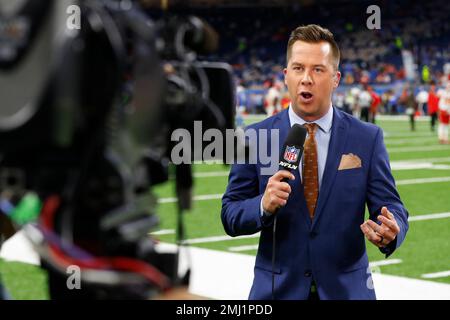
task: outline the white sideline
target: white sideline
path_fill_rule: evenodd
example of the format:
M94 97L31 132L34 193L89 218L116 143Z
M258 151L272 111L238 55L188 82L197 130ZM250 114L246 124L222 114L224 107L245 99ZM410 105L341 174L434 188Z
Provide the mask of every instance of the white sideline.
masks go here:
M403 277L374 273L372 276L377 297L378 300L450 300L450 285L448 284L434 282Z
M26 263L34 265L39 265L40 263L39 255L35 251L27 237L26 237L24 232L21 230L15 233L11 238L4 242L0 250L0 258L1 258L7 261L14 261Z

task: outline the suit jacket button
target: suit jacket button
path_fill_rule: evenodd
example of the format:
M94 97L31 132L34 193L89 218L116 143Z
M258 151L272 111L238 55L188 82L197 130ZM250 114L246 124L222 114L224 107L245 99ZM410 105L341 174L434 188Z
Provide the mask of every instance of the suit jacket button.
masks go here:
M305 277L311 277L312 275L312 274L311 270L306 270L304 274Z
M316 237L317 235L317 233L313 231L311 232L310 233L310 238L312 239Z

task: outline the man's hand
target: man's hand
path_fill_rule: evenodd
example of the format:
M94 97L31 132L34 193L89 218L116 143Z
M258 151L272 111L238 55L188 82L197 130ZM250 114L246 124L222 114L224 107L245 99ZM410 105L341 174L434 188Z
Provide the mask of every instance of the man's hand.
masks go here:
M279 207L286 205L289 195L291 192L291 188L287 182L280 182L285 178L292 180L296 179L294 175L288 171L284 170L280 170L271 177L268 181L262 200L263 211L274 214Z
M367 220L360 226L362 231L368 240L378 247L384 247L394 240L400 231L400 229L392 213L388 211L387 207L382 207L381 214L376 218L381 222L381 226L371 220Z

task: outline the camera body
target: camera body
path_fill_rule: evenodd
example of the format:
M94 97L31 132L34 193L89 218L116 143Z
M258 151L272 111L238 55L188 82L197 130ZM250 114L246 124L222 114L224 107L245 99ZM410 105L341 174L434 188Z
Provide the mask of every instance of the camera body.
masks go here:
M0 112L0 185L1 201L9 205L0 214L12 216L32 193L39 203L38 224L27 224L24 228L41 257L43 267L49 271L49 285L51 298L148 298L181 282L176 271L177 257L156 252L154 240L147 233L159 224L155 199L150 190L153 185L167 181L171 130L181 127L189 128L195 120L205 121L207 127L223 129L234 127L234 91L230 67L226 64L197 62L195 52L197 46L207 47L212 38L199 36L203 29L201 21L195 18L154 21L134 2L132 8L122 8L113 1L78 1L82 16L80 29L68 30L65 25L66 10L74 1L33 1L26 1L18 12L1 22L6 28L2 28L0 55L0 94L5 103ZM83 290L68 290L66 286L67 268L73 265L80 266Z

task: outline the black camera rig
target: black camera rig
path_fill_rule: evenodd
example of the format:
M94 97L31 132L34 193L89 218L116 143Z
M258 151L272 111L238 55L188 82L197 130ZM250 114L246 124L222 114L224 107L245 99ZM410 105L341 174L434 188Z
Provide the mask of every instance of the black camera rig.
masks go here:
M40 256L42 266L48 271L50 296L55 299L118 299L122 298L147 299L172 287L186 284L187 278L177 275L178 255L158 253L155 249L155 241L148 235L159 223L156 207L157 200L150 191L153 186L167 181L171 143L170 132L177 128L191 129L194 121L203 121L206 128L216 128L222 131L234 127L234 86L230 66L224 63L198 61L197 53L207 54L217 47L217 34L203 21L193 16L173 16L168 12L157 18L134 2L128 7L120 6L121 1L93 0L27 0L10 15L0 15L0 214L9 218L17 226L21 225ZM176 179L179 207L178 240L183 238L182 211L190 207L191 169L189 163L176 166ZM82 290L68 290L66 269L72 265L80 268ZM71 5L79 8L81 17L79 28L67 28L68 9Z

